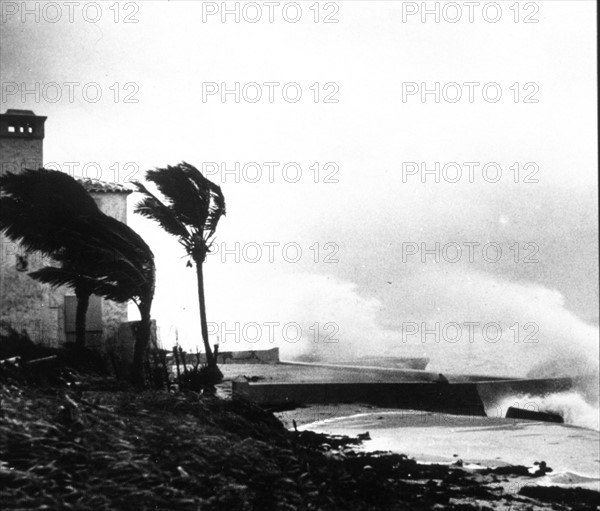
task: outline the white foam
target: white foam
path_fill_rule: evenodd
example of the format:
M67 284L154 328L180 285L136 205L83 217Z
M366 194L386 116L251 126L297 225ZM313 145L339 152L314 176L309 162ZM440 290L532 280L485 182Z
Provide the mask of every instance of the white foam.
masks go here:
M539 412L543 412L557 414L563 417L565 424L567 424L600 431L600 411L597 403L592 404L585 400L581 393L574 391L569 391L549 394L544 396L536 396L525 394L519 394L505 397L499 404L500 409L505 411L510 407L514 407Z

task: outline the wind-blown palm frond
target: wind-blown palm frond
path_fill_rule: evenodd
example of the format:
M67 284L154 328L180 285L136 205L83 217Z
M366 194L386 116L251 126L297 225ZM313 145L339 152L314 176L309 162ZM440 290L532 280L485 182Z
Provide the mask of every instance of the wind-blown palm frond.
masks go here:
M29 276L38 281L56 287L66 286L74 289L78 293L85 292L86 294L102 296L106 299L120 303L125 303L131 299L131 296L123 290L122 286L112 283L106 283L99 279L91 279L81 275L79 272L64 267L60 268L48 266L33 272L29 272Z
M33 272L29 272L29 276L38 281L56 287L66 286L71 288L88 287L91 289L95 284L95 280L87 277L72 269L48 266Z
M203 204L207 204L206 214L203 228L206 233L205 237L208 238L212 236L216 230L219 219L226 214L225 199L220 187L208 179L199 171L193 166L183 162L181 165L183 171L189 180L194 184L197 191L202 197Z
M165 204L172 208L173 214L179 221L189 226L197 223L199 218L203 218L206 214L208 207L207 197L197 191L194 187L190 186L189 178L180 166L173 167L169 166L165 169L149 170L146 175L147 180L154 183L162 195L165 199Z
M11 240L20 242L27 250L37 250L47 254L57 251L66 244L72 243L74 235L70 225L73 221L98 215L100 211L97 205L85 190L82 185L68 175L58 171L41 169L32 171L28 169L19 174L8 173L0 178L0 202L1 208L0 227Z
M155 270L153 253L141 237L127 225L109 216L102 214L95 220L95 229L88 225L88 235L85 239L85 243L81 242L78 247L82 252L70 252L58 254L57 259L67 266L95 279L97 283L94 287L93 293L118 302L125 302L131 299L138 303L150 300L154 292Z
M63 283L74 288L77 281L74 276L85 276L90 280L94 280L95 284L91 286L93 293L118 302L125 302L131 299L137 302L147 299L153 292L155 269L151 250L139 235L126 225L100 212L95 218L84 218L70 224L70 242L64 244L58 251L49 254L65 269L63 277L70 273L74 274L73 281ZM43 272L41 276L52 275L55 279L59 275L55 272ZM39 275L33 275L35 279Z
M146 179L155 184L164 197L164 203L142 186L137 187L145 196L144 201L138 204L136 212L155 220L168 232L176 236L185 237L195 237L200 236L206 241L214 234L219 220L226 213L225 200L220 187L209 180L196 168L183 161L180 165L146 171ZM175 221L185 227L188 232L184 236L182 228L174 229ZM193 242L187 245L194 246Z
M167 232L172 235L177 237L186 238L190 235L184 223L179 220L172 210L153 194L142 184L138 182L133 182L139 191L145 195L144 199L137 204L135 210L138 214L155 221Z

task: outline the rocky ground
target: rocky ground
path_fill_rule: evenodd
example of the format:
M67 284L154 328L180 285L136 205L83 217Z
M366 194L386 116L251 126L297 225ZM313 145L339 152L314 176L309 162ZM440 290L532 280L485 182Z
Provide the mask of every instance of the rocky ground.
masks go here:
M360 509L464 509L525 509L599 509L600 493L582 489L542 488L526 484L533 477L525 467L505 467L472 471L456 466L420 464L404 455L354 452L358 438L328 437L307 431L290 431L272 414L249 403L194 393L136 392L113 385L109 380L99 378L79 384L35 386L6 377L1 390L0 439L0 500L3 509L46 509L107 510L111 509L168 510L225 509L229 510Z

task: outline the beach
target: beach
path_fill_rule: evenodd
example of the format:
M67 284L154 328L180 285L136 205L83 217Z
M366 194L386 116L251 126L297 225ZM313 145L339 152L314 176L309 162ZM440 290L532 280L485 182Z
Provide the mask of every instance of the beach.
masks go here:
M598 430L570 425L503 418L506 410L490 407L488 417L384 408L358 403L334 404L308 404L291 410L276 412L276 416L290 429L309 430L325 434L354 436L368 432L369 436L359 448L365 452L386 451L405 454L425 463L456 463L459 459L464 466L480 467L496 467L508 465L521 465L536 469L534 463L544 461L553 471L534 481L536 485L561 485L567 487L580 487L600 491L600 434ZM420 380L426 381L439 375L425 371L395 370L391 368L312 367L308 365L257 364L253 365L224 365L222 369L228 379L244 377L263 382L322 382L341 381L364 382ZM477 377L448 374L451 382Z

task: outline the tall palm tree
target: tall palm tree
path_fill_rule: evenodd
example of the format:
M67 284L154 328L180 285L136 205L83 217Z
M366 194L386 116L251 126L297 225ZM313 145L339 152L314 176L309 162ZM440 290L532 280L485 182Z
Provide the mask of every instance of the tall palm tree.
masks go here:
M165 199L160 199L139 182L134 183L145 198L137 204L135 212L155 221L168 233L176 237L196 266L201 329L208 366L216 369L216 359L209 344L204 287L203 265L210 248L219 220L226 213L225 200L220 187L204 177L198 169L184 161L178 165L146 171L146 180L154 184Z
M78 336L85 335L85 315L90 294L95 294L117 302L134 301L140 310L141 320L136 336L134 352L133 377L138 386L144 382L143 365L144 354L149 342L151 324L150 311L154 293L155 277L154 257L148 246L139 235L125 224L101 212L95 202L81 184L66 174L56 171L40 169L25 171L19 174L8 173L0 178L0 204L1 210L0 227L10 239L21 243L25 249L39 251L58 262L60 267L46 267L30 274L33 278L54 286L66 285L74 288L78 299L76 332Z

